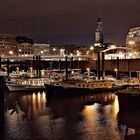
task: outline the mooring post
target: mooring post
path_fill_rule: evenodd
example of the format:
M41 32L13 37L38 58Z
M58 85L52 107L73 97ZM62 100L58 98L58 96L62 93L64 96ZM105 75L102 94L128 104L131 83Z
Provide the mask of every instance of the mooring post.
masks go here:
M102 79L105 79L105 57L104 59L105 55L104 57L104 52L102 52Z
M99 80L100 78L100 52L101 51L97 52L97 74Z
M66 55L65 59L65 63L66 75L66 82L68 79L68 60L67 62L68 57Z
M62 67L62 65L61 67L62 63L60 58L59 60L59 70L61 73Z
M10 70L9 66L9 62L10 62L9 58L7 58L7 76L9 77Z
M38 56L36 56L36 62L35 60L36 64L36 77L38 77L38 65L39 67L38 62Z
M33 62L32 60L33 64L33 74L35 75L36 74L35 71L36 67L35 62L35 56L33 56Z
M39 77L41 77L41 56L39 54L38 59L38 72L39 70L38 74L39 72Z
M118 80L119 78L119 57L117 57L117 63L116 76Z

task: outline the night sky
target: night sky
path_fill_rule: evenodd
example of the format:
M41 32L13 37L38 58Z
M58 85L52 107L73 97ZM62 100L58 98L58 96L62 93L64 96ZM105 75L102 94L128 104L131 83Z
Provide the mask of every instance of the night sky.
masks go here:
M94 42L94 34L96 27L96 23L98 16L98 10L100 9L102 18L104 23L105 42L110 42L121 45L125 45L125 41L126 35L130 27L140 26L140 0L1 0L0 5L0 33L12 34L16 36L18 35L22 35L26 36L35 40L35 42L45 43L70 44L74 43L77 44L90 44Z

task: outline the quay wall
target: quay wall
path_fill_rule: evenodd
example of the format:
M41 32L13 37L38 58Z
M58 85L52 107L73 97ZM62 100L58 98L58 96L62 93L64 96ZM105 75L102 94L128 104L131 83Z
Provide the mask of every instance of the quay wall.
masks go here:
M117 61L119 62L116 61L118 60L109 60L105 60L105 70L108 71L114 71L114 69L117 69L117 63L118 63L118 70L121 72L127 72L129 71L133 72L140 71L140 59L121 59ZM90 60L90 69L93 70L97 70L97 62L96 60L92 60L91 62ZM102 70L102 65L101 63L103 62L100 62L100 67Z
M129 72L129 71L133 72L140 71L140 59L121 59L119 60L105 60L105 71L113 71L117 68L119 72ZM79 61L75 60L77 61L68 61L68 67L72 69L83 69L81 70L86 71L87 68L91 68L89 69L95 71L97 70L97 61L95 60L85 60ZM60 61L62 62L56 61L47 61L41 60L39 63L38 67L41 69L65 69L65 61ZM27 60L24 62L14 62L16 63L10 62L5 62L5 64L2 63L0 66L5 65L5 66L8 65L11 69L11 67L15 67L15 69L18 65L18 67L22 67L26 69L30 69L31 66L34 70L35 68L36 62L34 62L31 60ZM100 65L101 71L102 69L102 62L101 60Z

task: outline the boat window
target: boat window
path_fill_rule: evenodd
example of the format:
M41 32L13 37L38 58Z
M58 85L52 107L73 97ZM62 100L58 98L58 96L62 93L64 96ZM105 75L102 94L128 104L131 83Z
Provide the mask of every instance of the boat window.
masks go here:
M81 85L84 87L85 87L85 85Z

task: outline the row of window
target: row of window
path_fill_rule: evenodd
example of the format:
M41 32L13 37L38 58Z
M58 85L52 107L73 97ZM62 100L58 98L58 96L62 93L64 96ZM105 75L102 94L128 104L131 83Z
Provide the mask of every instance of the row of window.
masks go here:
M100 83L98 84L80 84L77 86L83 88L96 87L104 87L108 85L105 83Z

